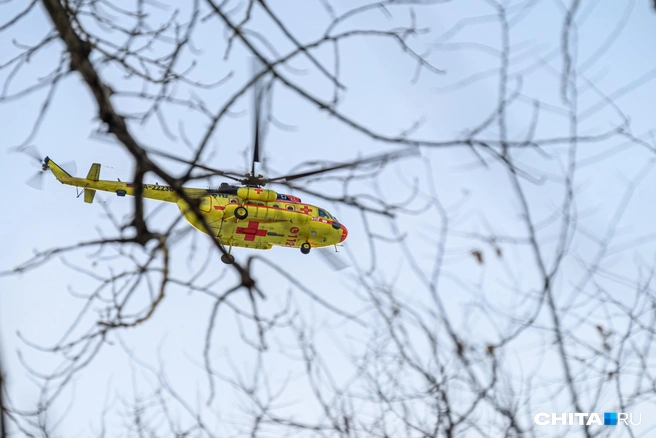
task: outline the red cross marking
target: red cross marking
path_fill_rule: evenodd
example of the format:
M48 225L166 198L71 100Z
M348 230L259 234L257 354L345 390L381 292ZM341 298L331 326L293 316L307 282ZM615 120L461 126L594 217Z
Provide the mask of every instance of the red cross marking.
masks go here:
M263 229L258 229L259 222L251 221L246 228L240 227L236 228L236 233L245 235L244 240L247 241L254 241L256 236L266 236L267 231Z
M303 206L303 207L299 209L302 212L306 214L310 214L308 213L314 210L310 208L306 205Z
M263 190L260 188L255 188L254 190L257 194L261 194Z

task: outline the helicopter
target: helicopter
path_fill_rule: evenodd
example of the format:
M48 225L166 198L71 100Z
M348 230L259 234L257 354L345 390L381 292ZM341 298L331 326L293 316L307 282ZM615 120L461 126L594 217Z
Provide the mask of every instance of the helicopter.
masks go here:
M386 162L415 151L407 149L309 171L271 178L255 173L255 163L260 161L262 87L255 86L254 141L250 173L240 174L211 169L212 174L231 179L237 183L223 183L217 188L183 188L186 198L195 202L214 236L226 249L220 260L226 264L233 264L235 259L231 252L233 247L268 250L275 246L300 249L301 254L309 254L312 248L335 246L344 242L348 235L347 227L325 208L305 203L298 197L264 188L269 183L296 180L327 172L369 164ZM101 164L93 162L85 179L73 176L47 156L41 161L36 152L23 149L41 162L41 174L49 170L60 183L83 189L85 203L92 203L97 191L115 193L118 197L135 196L135 183L100 179ZM177 204L181 213L191 226L207 234L207 229L186 200L173 187L157 184L142 184L141 192L143 198ZM159 154L188 164L192 163L165 153ZM197 164L199 168L210 170L210 168Z
M230 253L233 247L267 250L275 246L299 248L302 254L309 254L311 249L332 246L343 243L349 234L347 228L325 208L305 203L298 197L263 188L268 183L280 180L289 181L348 167L393 159L400 154L390 153L336 166L274 178L265 178L261 175L246 174L244 178L236 178L226 172L221 173L238 181L243 185L223 183L216 189L192 188L182 188L189 199L198 200L198 207L215 236L228 250L220 259L228 265L234 263L234 256ZM51 171L60 183L83 189L85 203L92 203L97 191L115 193L118 197L134 196L135 184L127 182L104 180L99 179L101 166L98 162L92 164L86 178L74 177L48 157L43 160L43 171ZM172 187L156 184L142 184L142 198L175 203L191 226L205 233L206 229L187 202Z

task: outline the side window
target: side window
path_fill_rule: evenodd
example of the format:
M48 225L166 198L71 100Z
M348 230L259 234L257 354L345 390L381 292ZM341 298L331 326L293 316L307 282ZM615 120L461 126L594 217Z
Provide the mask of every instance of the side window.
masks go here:
M273 208L279 208L279 205L275 204L273 204Z
M287 208L289 210L294 210L294 207L292 205L288 205Z
M318 209L319 218L320 217L326 218L328 219L330 218L326 211L325 211L322 209Z
M231 200L230 198L230 203L232 204L237 203L237 199L233 198Z

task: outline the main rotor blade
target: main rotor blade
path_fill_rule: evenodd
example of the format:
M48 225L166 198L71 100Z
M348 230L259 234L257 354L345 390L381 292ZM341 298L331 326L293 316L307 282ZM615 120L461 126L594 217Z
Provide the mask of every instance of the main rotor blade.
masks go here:
M162 157L188 165L192 165L199 168L213 173L219 176L221 176L237 181L241 181L240 175L232 172L226 172L196 163L195 164L190 161L180 157L164 152L153 150L148 150L148 152Z
M336 255L334 251L329 248L322 248L317 250L318 254L320 254L324 259L324 260L333 270L338 271L346 268L350 266L346 261Z
M401 151L375 156L348 163L344 163L321 169L272 178L266 180L266 183L281 180L290 181L340 169L357 167L358 166L378 162L384 162L407 156L417 155L419 152L415 149L407 149Z
M253 86L254 121L253 122L253 156L251 166L251 175L255 175L255 162L260 162L260 144L262 140L261 123L264 88L263 84L264 80L264 75L257 79ZM252 73L254 77L260 73L263 67L257 58L253 58L252 63Z
M260 154L259 150L260 144L260 128L261 106L261 94L256 83L255 94L255 100L254 123L254 135L253 154L251 170L251 175L255 175L255 162L260 162Z

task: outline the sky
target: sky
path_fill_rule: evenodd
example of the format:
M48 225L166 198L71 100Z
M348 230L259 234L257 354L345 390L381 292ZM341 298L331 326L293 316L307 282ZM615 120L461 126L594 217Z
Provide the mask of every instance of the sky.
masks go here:
M426 273L433 267L442 219L434 209L424 207L434 193L449 210L450 235L444 272L440 279L442 298L457 328L479 342L495 339L490 308L497 307L523 317L532 308L509 290L533 291L536 277L535 266L526 251L509 246L500 260L489 247L483 247L486 263L480 267L471 255L470 233L524 235L518 204L503 166L490 159L488 167L480 167L468 147L421 148L421 155L390 166L375 181L354 182L352 194L383 196L391 202L405 202L415 179L420 188L420 198L405 205L419 213L401 216L398 225L408 247ZM419 53L432 50L429 60L447 73L438 75L423 72L413 84L415 65L394 41L365 37L351 40L341 48L340 74L347 86L338 109L376 132L393 137L422 121L412 138L443 140L455 139L482 122L497 104L498 82L493 75L454 89L463 79L498 67L499 26L490 2L454 2L416 9L417 26L431 28L411 41ZM174 389L193 404L207 396L207 377L203 370L204 337L214 300L207 296L171 285L165 301L147 324L112 337L85 371L79 374L54 405L49 422L63 418L57 429L61 436L87 436L100 430L101 411L108 403L113 409L108 421L117 431L127 420L132 394L147 394L157 375L127 359L126 349L153 368L163 364ZM556 283L561 304L586 309L585 296L570 292L582 275L581 263L593 261L598 247L591 236L601 236L617 221L617 235L602 266L612 274L641 279L653 257L654 190L653 153L615 138L578 147L577 210L580 220L571 242L572 253ZM610 95L630 120L632 133L648 142L653 127L655 14L647 1L583 1L577 18L577 51L574 65L578 73L580 135L609 131L623 120L611 105L595 110ZM6 187L0 273L21 264L36 251L115 234L106 212L125 222L133 209L132 201L99 193L91 206L75 196L75 191L46 176L44 191L36 191L22 183L36 171L25 156L7 152L27 139L46 93L42 91L14 100L0 100L3 137L0 164L0 182ZM0 346L13 400L24 409L34 405L38 394L21 361L44 373L58 368L61 358L30 348L22 339L48 346L59 340L84 304L75 294L88 294L98 285L93 279L70 268L71 263L101 275L129 265L108 249L106 260L85 249L20 275L0 277ZM368 319L367 284L396 283L406 301L420 309L431 301L398 245L378 242L372 252L360 212L279 186L278 190L326 208L349 228L349 239L339 255L353 266L340 272L331 271L319 257L279 248L259 254L330 303ZM532 102L539 98L541 109L536 138L562 137L568 134L567 118L560 95L559 27L566 2L544 0L513 3L509 10L524 20L511 20L511 90L522 85L517 101L508 111L509 137L524 139L532 116ZM264 149L270 176L288 171L301 162L316 160L343 161L396 148L373 140L336 120L279 85L273 93L273 115L291 130L269 126ZM134 166L129 155L119 146L91 134L98 127L92 97L76 74L59 83L46 118L29 142L58 163L74 159L82 176L94 161L102 164L101 178L130 180ZM261 266L256 275L267 296L262 310L271 314L284 307L290 293L337 380L345 382L353 373L349 358L362 353L367 332L309 299L274 270ZM185 53L182 62L198 61L191 75L200 81L213 81L235 72L226 85L203 91L202 98L216 109L249 77L250 57L238 42L225 60L225 33L216 20L201 24L194 38L194 54ZM552 246L558 231L549 216L564 196L558 179L567 163L565 147L556 146L543 155L534 151L516 152L515 159L545 178L538 184L524 182L533 214L544 232L544 249ZM319 419L297 358L287 354L296 340L291 332L282 330L272 338L266 362L274 384L290 380L281 410ZM228 170L246 169L251 138L250 97L239 100L211 138L211 165ZM180 154L188 153L182 137L196 144L202 137L207 122L188 110L168 106L163 112L172 133L166 134L156 118L130 127L141 144ZM213 332L212 363L220 373L248 375L254 366L254 351L241 340L242 328L252 337L252 327L244 328L229 308L220 310ZM321 2L271 2L272 7L302 42L320 37L329 20ZM202 412L220 431L239 431L246 418L239 408L247 402L229 383L217 381L216 404ZM180 278L195 278L210 249L203 236L191 230L175 248L173 273ZM50 27L41 4L12 30L0 34L0 53L4 61L17 50L11 40L34 44ZM541 335L531 334L508 353L545 380L558 373L555 358L542 355ZM331 99L333 88L305 59L299 59L284 73L322 99ZM13 92L32 83L59 60L54 46L33 58L12 83ZM400 26L409 23L410 13L400 6L389 19L383 12L367 13L344 24L344 29ZM236 279L213 255L199 280L219 292L231 286ZM154 228L168 226L180 214L175 206L146 203ZM252 25L283 53L292 46L259 14ZM140 90L138 83L111 66L100 71L116 88ZM544 390L540 412L560 412L565 402L562 394L550 401L550 390ZM621 217L616 216L629 180L642 175ZM312 184L311 190L342 194L341 184L331 180ZM393 230L384 218L370 217L374 233L389 236ZM136 111L143 103L116 97L118 110ZM96 305L83 319L80 331L91 328L100 309ZM475 290L492 304L478 309L471 306ZM374 258L377 269L363 284L357 274L366 271ZM315 54L332 67L333 53L326 47ZM148 302L148 288L140 287L134 306ZM331 3L336 12L347 10L354 3L344 0ZM21 7L17 1L0 7L2 17ZM622 30L609 49L599 52L616 28ZM618 285L609 295L621 301L626 291ZM235 306L248 306L245 293L234 298ZM455 23L472 23L467 17L483 18L454 32ZM589 330L595 323L582 326L573 321L572 330ZM249 250L234 250L238 260L245 260ZM494 138L498 128L490 126L483 137ZM188 15L188 2L180 2L181 16ZM175 93L187 97L189 90L181 86ZM594 284L600 290L611 287L610 282ZM648 436L648 424L636 431ZM451 29L449 41L439 38ZM548 437L553 430L536 430Z

